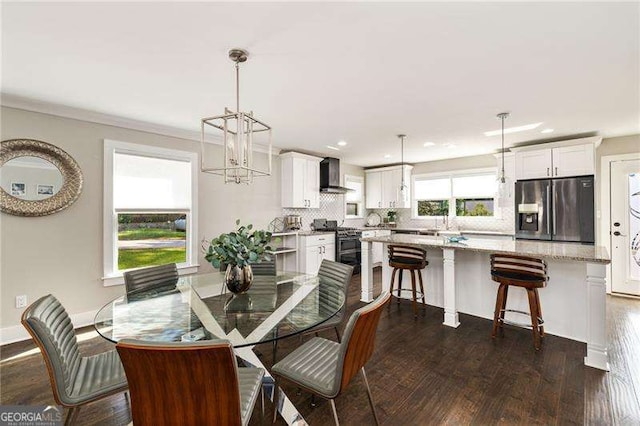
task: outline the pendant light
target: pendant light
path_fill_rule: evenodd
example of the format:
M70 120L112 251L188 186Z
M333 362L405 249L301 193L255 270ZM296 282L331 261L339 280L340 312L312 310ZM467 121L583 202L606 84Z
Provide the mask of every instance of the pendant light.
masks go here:
M407 136L403 134L398 135L401 141L401 164L402 166L401 173L400 198L403 204L407 203L409 198L409 189L405 182L404 159L404 140Z
M504 141L504 123L505 119L509 117L510 114L508 112L505 112L497 114L497 118L501 120L501 169L497 181L497 193L499 205L503 207L507 205L508 201L511 196L511 184L509 180L505 174L504 161L505 152Z
M250 184L255 176L270 176L272 171L272 152L271 127L253 116L253 112L240 112L239 94L240 90L239 77L239 65L248 60L248 52L241 49L231 49L228 57L235 63L236 89L236 111L225 108L225 114L201 119L201 171L204 172L224 176L224 183ZM209 149L205 144L205 130L208 126L215 128L219 139L221 136L224 153L222 165L210 165L220 161L220 155L209 145ZM253 159L254 143L259 136L264 136L267 152L267 164L265 169L259 169L254 166Z

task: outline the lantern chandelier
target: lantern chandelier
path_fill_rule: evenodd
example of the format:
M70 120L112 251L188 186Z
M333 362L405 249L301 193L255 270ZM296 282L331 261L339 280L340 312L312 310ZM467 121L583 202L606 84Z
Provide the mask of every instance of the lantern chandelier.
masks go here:
M201 119L201 171L223 176L225 183L242 183L251 184L254 176L270 176L272 171L272 150L271 127L253 116L253 112L244 112L240 111L239 94L240 90L239 77L239 64L248 60L248 52L241 49L231 49L228 57L235 63L236 85L236 107L235 111L225 108L225 114ZM217 157L209 146L209 155L205 143L205 130L208 126L215 128L218 135L221 130L224 159L223 166L212 167L206 161L210 158ZM267 148L267 162L266 169L258 169L253 163L254 142L258 134L265 135Z
M501 169L499 175L497 179L497 194L499 198L499 204L502 206L506 206L511 196L511 191L510 189L512 185L510 181L507 177L505 173L505 165L504 167L505 159L504 134L504 121L508 118L510 114L508 112L505 112L497 114L497 118L501 121Z

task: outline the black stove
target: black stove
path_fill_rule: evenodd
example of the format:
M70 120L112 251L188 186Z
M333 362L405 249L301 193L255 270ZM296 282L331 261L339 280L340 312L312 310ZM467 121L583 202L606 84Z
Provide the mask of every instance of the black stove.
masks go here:
M351 227L341 227L337 226L337 221L329 221L322 219L314 220L314 229L317 231L321 230L326 231L331 231L335 232L336 238L336 251L335 255L336 261L342 263L350 265L354 267L354 274L359 274L361 270L361 246L360 239L363 232L357 228Z

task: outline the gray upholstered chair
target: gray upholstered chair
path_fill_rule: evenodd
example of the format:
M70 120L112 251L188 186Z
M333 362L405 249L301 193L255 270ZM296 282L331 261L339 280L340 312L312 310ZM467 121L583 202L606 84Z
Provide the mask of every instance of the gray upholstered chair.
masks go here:
M169 264L128 271L123 274L128 298L136 297L154 290L175 288L179 278L176 263Z
M379 424L374 403L366 376L364 366L373 354L376 332L381 312L384 305L392 296L386 291L370 304L355 311L351 316L346 326L343 338L340 344L327 339L316 337L308 341L272 367L272 374L277 383L282 378L306 390L330 400L336 426L339 422L334 400L348 385L354 376L360 371L367 389L368 396L376 424ZM277 409L273 418L274 424L277 416Z
M341 339L338 327L342 325L346 314L348 290L354 270L353 266L348 265L324 259L319 269L318 274L321 286L329 285L341 288L344 295L344 302L338 312L331 318L318 326L306 331L305 334L312 333L316 334L321 331L329 329L334 329L339 343ZM323 297L323 287L320 287L320 297ZM339 300L331 299L329 302L339 303ZM336 293L328 292L330 298Z
M74 421L81 405L121 392L127 391L127 383L124 371L117 352L113 350L96 355L84 357L80 354L74 329L70 318L61 303L51 294L37 300L25 310L22 316L22 323L40 349L46 364L53 390L53 395L56 403L70 409L67 419L67 424Z
M270 260L264 260L260 262L251 263L251 267L254 275L257 276L276 276L277 273L276 268L276 263L275 258L273 255Z
M262 391L262 380L265 370L258 368L238 368L235 356L231 345L228 340L216 340L204 341L187 344L182 343L146 342L131 340L121 340L116 347L122 360L130 388L132 418L135 426L156 425L201 425L205 424L226 425L248 425L259 394L262 402L262 414L264 417L264 397Z

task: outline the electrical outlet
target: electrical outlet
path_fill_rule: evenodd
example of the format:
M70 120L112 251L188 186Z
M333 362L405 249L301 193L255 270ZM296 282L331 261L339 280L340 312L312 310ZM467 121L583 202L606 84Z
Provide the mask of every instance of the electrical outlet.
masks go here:
M15 301L15 305L17 309L25 308L27 305L27 295L17 295Z

